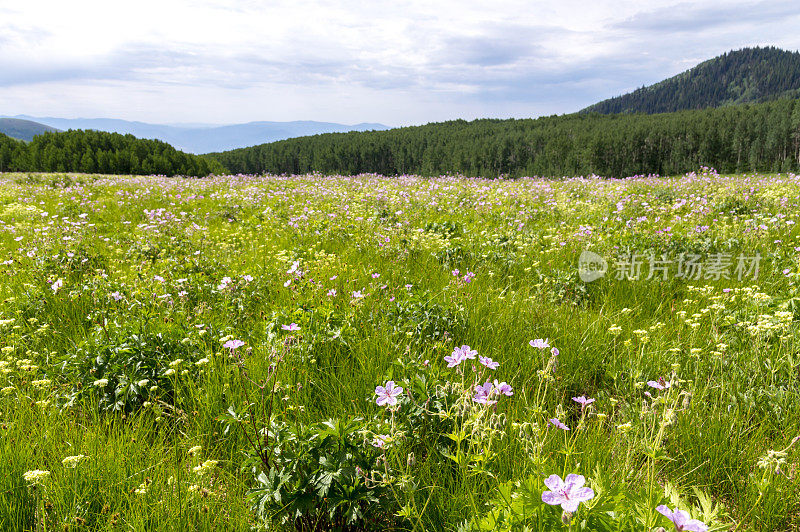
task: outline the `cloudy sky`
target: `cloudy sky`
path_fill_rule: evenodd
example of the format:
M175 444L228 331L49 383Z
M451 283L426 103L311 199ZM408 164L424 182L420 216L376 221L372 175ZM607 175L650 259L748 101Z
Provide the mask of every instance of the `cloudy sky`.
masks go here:
M160 123L233 123L260 120L316 120L346 123L377 122L395 126L458 118L497 117L531 117L572 112L597 101L663 79L728 50L753 45L772 45L791 50L800 49L800 4L795 0L764 1L560 0L421 0L270 0L138 0L134 2L100 1L0 0L0 115L23 114L72 118L109 117Z

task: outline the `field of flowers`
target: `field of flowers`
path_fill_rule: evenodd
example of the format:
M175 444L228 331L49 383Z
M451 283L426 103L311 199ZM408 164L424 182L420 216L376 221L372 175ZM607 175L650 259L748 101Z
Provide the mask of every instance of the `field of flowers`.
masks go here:
M800 345L796 333L800 316L800 177L789 174L721 176L704 169L679 178L512 180L362 176L222 177L199 179L41 174L0 174L0 530L412 530L485 531L800 530Z

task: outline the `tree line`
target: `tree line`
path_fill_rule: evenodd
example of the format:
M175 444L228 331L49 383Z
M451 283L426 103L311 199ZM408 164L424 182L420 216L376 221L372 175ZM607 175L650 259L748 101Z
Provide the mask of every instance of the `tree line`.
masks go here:
M756 47L732 51L702 63L688 71L650 86L640 88L630 93L603 101L588 107L584 111L604 114L641 112L651 114L705 108L744 103L755 103L800 96L800 53L783 50L773 47L760 48Z
M209 155L234 173L258 173L295 174L313 172L350 175L362 173L439 175L456 173L468 176L496 177L597 175L619 177L643 174L678 175L706 164L726 173L753 171L798 171L800 158L800 101L786 99L764 103L661 114L615 114L580 113L532 119L482 119L469 122L461 120L381 131L324 134L281 141Z
M130 134L126 135L90 130L71 130L64 132L50 132L35 136L31 142L25 142L0 134L0 171L35 172L74 172L112 174L130 174L147 175L151 174L201 176L224 173L225 169L218 161L205 157L184 153L159 140L139 139Z

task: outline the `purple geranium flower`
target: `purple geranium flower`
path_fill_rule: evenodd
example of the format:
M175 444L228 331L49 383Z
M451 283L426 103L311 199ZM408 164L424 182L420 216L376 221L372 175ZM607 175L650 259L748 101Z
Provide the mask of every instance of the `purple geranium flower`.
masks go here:
M577 474L568 474L564 482L559 475L552 475L543 482L552 491L546 491L542 493L542 501L550 505L561 505L564 511L569 512L575 512L581 502L587 501L593 498L595 494L591 488L583 487L585 483L585 477Z
M444 357L444 360L448 362L448 367L453 367L458 365L462 362L467 359L475 359L477 352L476 350L472 350L469 346L465 345L460 346L462 347L457 347L453 350L452 354Z
M585 396L581 396L579 397L573 397L572 400L580 404L581 406L581 410L584 410L585 407L594 402L595 402L595 398L586 398Z
M559 420L556 418L553 418L549 419L549 422L558 428L563 429L561 430L569 431L570 429L569 427L564 424Z
M466 345L463 345L459 348L454 348L454 354L456 350L460 350L462 354L463 360L470 359L474 360L478 354L476 350L472 350L470 346Z
M289 325L282 325L282 330L291 331L296 331L300 330L300 328L296 323L292 323Z
M495 390L498 395L502 394L508 396L513 396L513 388L504 381L498 383L498 379L494 379L494 386Z
M646 381L649 386L658 390L663 390L668 388L672 385L669 381L665 382L663 378L659 378L659 380L657 381Z
M380 406L391 406L396 405L398 401L397 397L403 393L403 388L395 385L394 381L391 380L386 382L385 386L377 386L374 393L378 396L376 403Z
M487 357L479 356L478 359L480 363L488 368L493 370L499 367L499 362L494 361L489 357Z
M476 385L473 401L482 404L489 405L494 405L497 401L490 398L495 395L493 386L490 381L486 381L483 385Z
M674 512L669 509L666 505L660 505L655 509L674 523L676 531L706 532L708 530L708 526L698 520L690 518L690 514L682 510L676 508Z
M246 344L242 341L237 339L232 339L234 340L230 340L223 344L223 347L226 348L230 349L232 351Z
M463 358L460 351L456 348L451 355L446 355L444 358L445 361L448 362L448 368L458 366L463 360Z
M535 348L544 349L550 347L549 343L549 339L534 339L536 340L531 340L529 343L530 346Z

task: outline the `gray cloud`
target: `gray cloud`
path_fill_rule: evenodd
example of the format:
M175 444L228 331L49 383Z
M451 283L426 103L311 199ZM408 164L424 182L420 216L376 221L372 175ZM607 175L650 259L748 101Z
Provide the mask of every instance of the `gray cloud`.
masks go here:
M795 0L787 2L764 1L733 6L716 5L712 6L683 3L652 11L637 14L621 22L611 25L610 29L626 30L641 33L647 32L668 33L688 33L717 28L736 26L748 26L784 20L788 17L800 17L800 6Z

